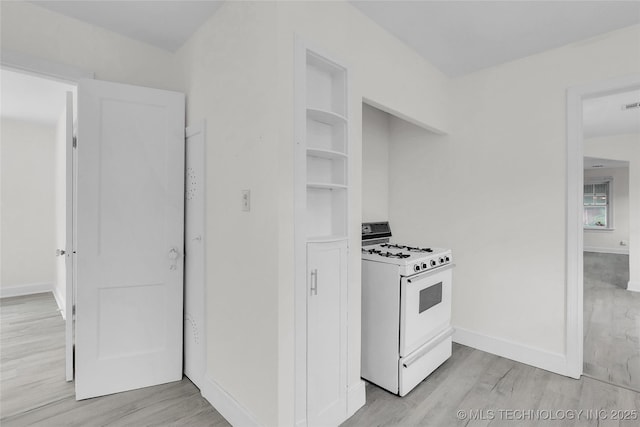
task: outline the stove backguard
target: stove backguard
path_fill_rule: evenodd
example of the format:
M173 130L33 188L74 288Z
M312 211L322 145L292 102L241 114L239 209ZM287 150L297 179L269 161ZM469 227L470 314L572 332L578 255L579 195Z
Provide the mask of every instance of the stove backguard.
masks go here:
M372 222L368 223L362 223L362 245L365 246L383 243L388 243L389 239L392 235L389 224L388 222Z

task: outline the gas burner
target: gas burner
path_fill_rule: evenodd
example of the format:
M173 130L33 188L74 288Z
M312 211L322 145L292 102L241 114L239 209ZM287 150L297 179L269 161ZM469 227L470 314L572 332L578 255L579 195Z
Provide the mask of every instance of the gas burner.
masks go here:
M362 253L375 254L382 254L382 251L381 251L377 249L368 249L362 248Z
M412 247L403 245L393 244L381 244L380 247L399 249L404 249L410 252L430 253L434 251L430 248L426 248Z
M403 248L411 252L421 252L430 253L434 251L430 248L426 248L414 247L405 246L407 247Z
M379 252L380 255L389 258L399 258L397 259L409 258L410 256L409 254L397 253L386 252L386 253Z
M388 244L382 244L379 246L387 248L402 249L406 248L405 246L394 244L390 244L386 243Z

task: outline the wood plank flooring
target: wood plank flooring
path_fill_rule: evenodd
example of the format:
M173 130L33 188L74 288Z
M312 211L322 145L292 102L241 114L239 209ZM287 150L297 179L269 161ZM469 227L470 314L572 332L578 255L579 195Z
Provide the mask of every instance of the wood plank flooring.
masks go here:
M367 404L342 426L432 426L436 427L459 426L638 426L638 420L604 420L584 413L577 419L551 420L539 418L551 415L545 412L505 412L509 410L531 411L604 410L609 419L613 410L640 411L640 393L587 378L574 380L460 345L454 345L453 356L407 396L400 398L372 385L367 384ZM179 382L76 402L73 396L73 384L64 382L64 336L63 323L51 294L0 299L1 318L0 423L3 427L30 426L229 426L225 419L201 397L197 388L186 378ZM464 411L465 419L458 417L458 411Z
M367 404L340 427L365 426L422 426L426 427L461 426L508 426L512 427L557 426L640 426L640 393L585 377L575 380L470 348L455 344L452 357L407 395L403 399L367 383ZM619 410L628 410L628 417L635 419L612 420ZM587 412L591 410L604 412Z
M604 254L584 252L584 374L598 379L640 391L640 293L627 291L626 285L629 279L629 262L628 255Z
M199 391L185 376L182 381L80 401L75 400L73 383L66 382L64 372L64 323L58 311L53 295L51 293L0 299L1 320L0 333L0 423L3 427L20 426L206 426L222 427L231 425L200 395Z

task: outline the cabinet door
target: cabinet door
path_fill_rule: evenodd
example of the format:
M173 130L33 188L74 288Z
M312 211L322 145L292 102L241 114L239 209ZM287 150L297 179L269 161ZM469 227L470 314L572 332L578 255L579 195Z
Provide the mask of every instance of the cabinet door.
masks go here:
M308 427L338 425L346 418L346 337L347 332L346 311L347 267L347 241L308 244L307 260L308 300L307 344L307 423Z

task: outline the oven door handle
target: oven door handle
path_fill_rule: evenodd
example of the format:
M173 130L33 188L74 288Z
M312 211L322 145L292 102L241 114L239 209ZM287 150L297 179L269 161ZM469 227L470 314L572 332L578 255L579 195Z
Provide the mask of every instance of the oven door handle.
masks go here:
M456 264L448 264L446 265L434 268L424 272L415 274L416 275L411 276L407 280L408 283L413 283L413 281L416 281L421 280L433 274L439 273L453 268Z
M419 349L403 361L403 367L408 368L413 364L423 357L425 354L429 352L443 341L453 335L454 329L450 327L445 331L431 340L430 343Z

